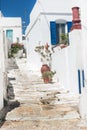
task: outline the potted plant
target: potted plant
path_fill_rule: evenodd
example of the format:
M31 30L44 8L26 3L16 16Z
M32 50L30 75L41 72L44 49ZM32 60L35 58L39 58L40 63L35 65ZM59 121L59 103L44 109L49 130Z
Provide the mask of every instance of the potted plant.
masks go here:
M19 43L12 43L11 46L11 48L9 52L8 53L9 59L11 57L15 57L16 55L19 51L23 52L24 46L23 44Z
M61 49L66 47L67 45L68 47L68 41L69 43L68 38L68 34L66 34L62 33L60 37L60 44L59 42Z
M47 42L45 45L39 45L35 47L35 50L40 56L42 64L48 64L46 65L50 66L51 58L51 49L50 51L49 46Z
M52 57L51 59L52 52L49 48L49 46L47 42L45 45L39 45L35 47L35 50L40 56L42 64L41 71L42 77L44 81L44 83L47 83L52 82L53 74L54 76L55 72L51 71L51 63Z
M40 55L41 63L42 61L41 73L43 73L45 71L50 71L51 65L51 56L52 52L49 48L49 46L47 42L45 45L39 45L35 47L35 51Z
M44 81L44 83L51 83L54 75L56 72L54 71L50 71L52 70L48 71L42 73L42 77Z

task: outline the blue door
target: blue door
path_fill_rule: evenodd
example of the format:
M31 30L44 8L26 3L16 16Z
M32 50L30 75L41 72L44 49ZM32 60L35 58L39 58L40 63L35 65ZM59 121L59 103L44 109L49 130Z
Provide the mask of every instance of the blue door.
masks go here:
M13 41L13 30L6 30L6 36L12 43Z

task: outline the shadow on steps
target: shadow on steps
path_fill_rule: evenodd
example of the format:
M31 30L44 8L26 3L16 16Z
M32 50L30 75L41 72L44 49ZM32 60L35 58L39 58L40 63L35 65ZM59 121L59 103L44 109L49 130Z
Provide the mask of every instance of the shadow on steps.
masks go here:
M5 102L6 106L0 111L0 128L1 128L5 121L5 118L8 112L9 112L17 107L21 106L20 105L20 102L16 101L8 101L7 104L5 100Z

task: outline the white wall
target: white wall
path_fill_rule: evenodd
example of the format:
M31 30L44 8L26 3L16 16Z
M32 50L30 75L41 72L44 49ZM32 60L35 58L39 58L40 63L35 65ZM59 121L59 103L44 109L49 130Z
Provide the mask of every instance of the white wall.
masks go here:
M28 59L27 60L29 64L28 66L29 70L33 70L37 71L41 69L39 69L41 65L41 64L39 56L34 50L35 50L35 46L39 44L40 41L42 41L41 34L41 33L40 29L41 31L40 26L40 21L38 20L36 24L36 26L34 26L31 30L29 34L29 37L27 37L28 39L27 43L28 45L28 51L27 49Z
M28 61L27 59L29 67L29 68L33 70L37 70L36 69L40 70L41 62L40 63L40 58L38 58L38 56L36 52L34 52L35 46L36 46L40 43L38 42L41 42L41 44L46 44L47 42L50 46L51 44L50 29L50 21L54 21L58 19L65 19L66 21L69 20L71 21L71 15L63 14L62 16L59 14L52 14L52 13L49 15L44 15L42 14L39 16L38 17L34 22L35 23L31 22L27 28L26 33L26 39L29 39L28 43L27 41L28 47L27 53ZM36 60L38 61L38 65L36 64Z
M67 48L63 49L60 49L60 47L56 47L54 50L54 52L52 56L52 70L55 70L57 75L57 79L67 90L69 87L69 79L68 81L69 73L69 68L68 70L69 65Z
M83 51L83 58L85 73L85 78L87 81L87 39L86 41L87 33L87 12L86 14L87 10L87 7L86 0L80 0L80 4L81 12L80 10L81 14L81 18L82 30L82 39L83 49L82 47Z
M55 13L72 13L71 7L75 6L75 1L73 0L67 0L65 3L65 0L54 0L56 1L52 0L51 1L49 0L37 0L35 5L34 6L32 11L30 15L30 20L31 22L35 21L35 20L38 16L39 14L43 12L50 13L50 12Z
M69 15L65 14L61 15L57 14L58 15L54 14L54 16L52 13L49 15L44 14L46 15L40 15L38 19L40 20L41 31L42 39L42 43L44 43L45 45L46 42L51 45L51 41L50 30L50 21L55 21L59 19L63 19L67 21L72 21L72 15ZM36 26L36 25L35 24L35 26ZM37 36L37 35L36 34L36 36ZM39 40L39 39L38 38L38 40Z
M0 63L0 111L3 107L3 103L4 95L2 94L4 94L3 81L3 71L4 69L3 64L4 66L3 61L4 59L3 58L4 54L3 49L3 31L1 27L0 30L0 36L1 40L0 38L1 43L1 47L0 56L1 56Z
M80 3L76 1L72 0L68 0L66 3L65 0L58 1L60 0L55 0L55 3L54 0L37 0L37 1L31 13L30 18L30 23L26 30L26 37L30 38L29 39L28 45L28 63L31 64L31 69L36 69L36 67L32 66L36 64L35 59L38 61L38 55L33 51L38 42L41 41L42 44L44 44L47 42L50 46L50 21L54 21L58 19L64 19L67 21L72 21L72 7L80 5ZM55 53L52 56L52 69L56 70L58 79L65 88L75 93L78 93L79 89L78 88L78 70L80 70L82 74L82 70L84 70L84 66L85 62L87 62L86 57L87 57L86 55L84 59L84 56L86 52L84 53L84 49L86 51L86 50L83 46L82 38L83 39L85 39L87 33L85 28L85 30L83 34L85 34L83 37L82 32L81 30L73 30L70 34L70 46L61 50L58 47L54 49ZM37 70L40 66L40 60L38 63ZM86 40L84 40L84 45L86 48ZM82 83L82 76L81 78L81 85ZM85 14L85 19L86 17L86 12ZM30 61L29 59L30 56ZM49 4L50 2L50 6ZM84 60L84 64L83 63ZM85 67L86 69L86 66Z
M16 18L6 17L1 17L0 20L0 26L4 28L3 29L4 31L12 29L13 31L13 42L17 42L17 37L19 37L19 42L22 42L22 23L21 18L17 17L18 18L14 17Z
M0 18L4 16L3 15L0 9Z
M0 111L2 109L4 105L3 100L4 99L3 94L3 75L1 65L0 66ZM0 64L1 64L1 63L0 62Z
M8 63L7 65L8 57L8 48L5 36L3 29L4 28L0 28L0 37L1 45L0 49L1 47L0 52L0 57L1 55L0 62L0 109L3 108L4 103L4 99L7 100L7 86L8 82L7 77L7 67Z
M72 30L74 31L70 32L69 38L70 36L70 45L67 47L63 49L61 49L58 47L54 49L55 52L53 53L52 58L52 68L54 71L55 69L57 73L57 77L59 81L64 87L72 92L77 93L79 93L78 77L78 68L82 73L83 67L84 69L83 64L83 60L82 49L82 45L81 40L82 42L81 35L81 30ZM81 86L82 84L82 76L81 78Z
M58 15L61 19L62 15L64 15L63 18L65 16L66 18L66 14L68 16L69 15L70 16L72 12L71 8L75 5L75 4L74 0L67 0L67 2L64 1L66 0L60 0L62 1L58 0L55 0L55 3L54 0L49 1L51 0L37 0L30 14L30 23L26 30L26 32L27 34L30 28L31 25L32 27L32 25L36 20L36 18L37 20L39 16L44 13L50 14L50 16L47 15L47 17L53 16L52 17L53 19L58 18ZM70 20L69 16L68 18L68 22Z
M78 92L79 91L78 86L79 88L78 79L78 70L80 70L81 76L80 74L81 78L80 76L81 83L81 87L83 87L82 84L82 70L84 70L83 63L82 47L82 41L81 32L82 34L81 30L73 30L70 34L70 45L68 49L69 63L69 68L70 76L71 80L70 85L74 91L74 92Z

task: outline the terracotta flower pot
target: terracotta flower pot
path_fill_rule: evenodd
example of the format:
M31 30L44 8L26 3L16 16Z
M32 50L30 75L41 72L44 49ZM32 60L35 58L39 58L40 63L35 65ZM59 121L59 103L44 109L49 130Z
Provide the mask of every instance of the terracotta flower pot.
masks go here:
M64 44L61 44L60 47L62 49L68 46Z
M48 71L50 71L50 67L46 64L42 65L41 69L41 73Z
M43 77L44 83L51 83L52 81L53 80L48 77L45 78L44 79Z

